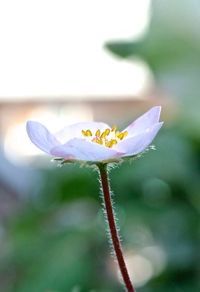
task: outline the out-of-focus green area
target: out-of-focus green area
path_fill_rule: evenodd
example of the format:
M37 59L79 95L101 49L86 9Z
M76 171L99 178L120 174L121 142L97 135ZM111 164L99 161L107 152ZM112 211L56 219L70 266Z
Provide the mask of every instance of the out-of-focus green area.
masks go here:
M1 264L0 271L2 291L110 291L123 291L114 275L104 228L104 222L101 210L97 177L97 173L90 169L80 168L76 166L68 165L62 168L56 168L46 171L41 171L42 181L42 186L37 193L24 202L22 210L5 225L7 229L5 243L1 242ZM152 277L147 283L136 291L198 291L199 264L198 260L199 238L199 205L200 176L199 172L200 158L200 148L194 140L185 133L180 133L178 122L175 126L163 129L156 141L157 151L151 151L131 164L125 163L111 172L111 182L115 195L116 209L120 223L124 249L143 256L148 260L152 269ZM144 268L140 266L141 273L146 273L146 264Z
M114 193L115 207L121 231L122 242L131 275L137 280L137 292L200 292L199 248L200 174L200 119L199 110L200 90L199 83L200 71L199 62L200 58L199 1L170 1L153 1L152 22L145 38L136 43L130 41L109 43L108 47L117 54L129 58L136 54L147 61L154 73L159 87L168 94L176 98L177 116L172 122L166 122L155 141L157 151L150 151L132 163L125 163L111 171L111 184ZM0 292L81 292L96 291L100 292L123 291L111 259L105 231L105 225L101 207L98 177L97 173L89 168L81 168L76 165L67 165L61 168L53 166L49 169L38 169L40 176L39 184L35 185L28 195L18 202L18 210L2 222L0 230Z

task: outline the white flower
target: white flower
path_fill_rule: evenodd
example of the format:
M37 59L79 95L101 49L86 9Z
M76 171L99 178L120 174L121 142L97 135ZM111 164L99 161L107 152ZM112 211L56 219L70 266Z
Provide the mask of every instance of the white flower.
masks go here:
M71 125L66 127L57 133L53 134L48 131L46 127L39 123L34 121L27 121L27 132L32 142L39 148L45 152L53 156L72 161L76 160L81 161L89 161L94 162L107 161L129 156L134 156L144 151L149 146L163 124L163 122L159 122L161 107L156 106L137 119L122 131L118 131L116 127L111 127L103 122L84 122Z

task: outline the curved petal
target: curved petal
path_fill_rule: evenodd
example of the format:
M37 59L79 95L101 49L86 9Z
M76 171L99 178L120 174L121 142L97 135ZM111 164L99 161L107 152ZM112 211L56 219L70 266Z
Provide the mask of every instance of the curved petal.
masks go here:
M136 135L142 132L153 125L159 122L160 114L161 110L161 106L155 106L148 111L137 119L127 127L124 131L128 131L129 135L129 137L135 135Z
M93 134L94 135L99 128L101 132L105 130L107 128L111 128L106 123L98 122L80 122L82 123L78 123L71 125L68 126L56 133L55 132L55 136L61 143L65 143L70 140L74 138L83 138L82 130L85 130L90 129Z
M84 139L79 139L75 138L62 145L54 147L51 151L51 154L58 157L62 157L66 159L72 159L88 161L101 161L121 156L125 153L97 144L97 143L90 142Z
M26 125L26 129L29 137L33 144L34 144L39 148L45 152L49 154L50 154L50 149L60 144L57 140L43 125L38 122L32 121L28 121Z
M145 148L149 146L162 126L163 124L163 122L162 122L154 125L153 126L142 133L141 133L130 138L125 139L117 144L115 148L116 149L119 151L122 151L126 153L124 156L136 155L137 154L145 150Z

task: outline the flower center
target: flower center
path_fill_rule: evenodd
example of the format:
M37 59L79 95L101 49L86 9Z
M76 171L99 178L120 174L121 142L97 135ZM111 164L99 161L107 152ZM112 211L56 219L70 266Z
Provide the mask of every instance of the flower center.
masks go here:
M95 143L103 145L110 148L112 147L120 141L124 139L128 134L128 131L126 131L122 132L118 131L116 126L113 126L112 129L107 128L101 133L100 129L97 130L95 134L96 135L93 135L90 129L84 130L82 130L82 134L86 137L91 137L91 141Z

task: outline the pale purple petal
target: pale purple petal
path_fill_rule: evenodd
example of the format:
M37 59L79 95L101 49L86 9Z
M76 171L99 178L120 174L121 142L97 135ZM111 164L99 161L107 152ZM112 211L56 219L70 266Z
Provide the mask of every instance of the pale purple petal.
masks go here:
M146 129L144 132L126 139L125 139L117 144L115 148L116 150L121 151L127 153L123 156L137 155L136 154L140 153L145 150L145 148L149 146L162 126L163 124L163 122L161 122L154 125L150 128Z
M89 141L83 139L79 139L75 138L67 142L66 144L54 147L51 151L51 154L55 156L64 158L65 159L72 159L88 161L100 161L118 157L124 154L123 152L115 150L111 148L106 147L93 142L89 142Z
M90 129L93 135L95 135L96 132L99 128L101 132L105 130L106 128L110 128L106 123L98 122L80 122L82 123L78 123L71 125L67 126L63 129L56 133L55 132L55 136L60 142L65 143L70 140L74 138L83 138L82 130L85 130Z
M49 132L43 125L38 122L32 121L28 121L26 125L26 129L29 137L33 144L34 144L40 149L49 154L50 154L51 147L52 148L60 144L54 136L54 135Z
M159 122L161 107L159 106L155 106L148 111L137 119L127 127L124 131L128 130L128 135L130 136L138 134L142 132L146 129Z

